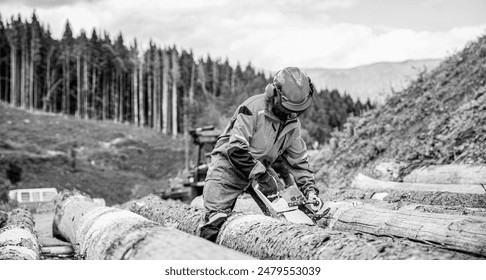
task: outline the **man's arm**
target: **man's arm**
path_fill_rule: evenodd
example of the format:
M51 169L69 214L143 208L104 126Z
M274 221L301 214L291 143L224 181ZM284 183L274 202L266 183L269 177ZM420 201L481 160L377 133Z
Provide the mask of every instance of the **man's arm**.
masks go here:
M307 148L305 143L303 139L299 136L292 143L290 147L286 149L282 155L282 157L290 168L289 169L295 180L299 189L307 196L308 192L313 190L316 195L320 192L315 186L315 181L314 174L310 168L308 161L307 154Z
M250 143L256 124L256 117L247 107L242 105L238 109L231 121L229 129L231 133L230 134L229 144L227 152L227 158L234 168L236 173L244 180L249 180L257 175L265 172L266 170L263 164L253 158L250 152Z

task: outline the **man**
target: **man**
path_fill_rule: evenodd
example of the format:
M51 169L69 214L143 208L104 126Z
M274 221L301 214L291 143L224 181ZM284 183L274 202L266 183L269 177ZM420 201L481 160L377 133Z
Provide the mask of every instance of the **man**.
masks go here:
M245 101L239 106L222 134L219 138L211 155L211 161L205 183L203 194L205 212L199 230L200 236L214 242L216 238L220 228L234 207L237 197L249 187L252 180L256 180L263 194L270 198L277 193L277 180L267 169L280 156L294 178L299 188L308 199L316 199L322 206L322 202L317 196L319 192L315 186L314 177L307 160L307 151L305 143L301 137L299 115L309 108L315 90L310 79L303 71L296 67L287 67L278 72L275 76L272 83L266 86L265 93L251 97Z

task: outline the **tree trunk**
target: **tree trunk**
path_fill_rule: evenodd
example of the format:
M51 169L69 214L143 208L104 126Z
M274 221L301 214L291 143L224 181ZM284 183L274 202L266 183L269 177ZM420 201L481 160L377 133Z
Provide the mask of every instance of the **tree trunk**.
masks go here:
M153 75L153 105L152 109L153 113L153 127L156 131L160 131L161 129L160 112L160 85L159 87L160 81L160 59L158 50L154 51Z
M428 183L451 184L486 184L486 166L459 165L455 164L446 165L429 166L413 170L410 174L404 177L402 181L409 183Z
M18 208L10 212L4 226L0 228L0 260L37 260L40 256L40 247L34 231L34 223L32 215L28 211Z
M167 134L168 134L170 130L169 127L170 124L169 119L169 99L168 84L169 86L168 79L168 67L169 69L168 56L165 50L161 53L163 54L162 85L162 133Z
M92 75L91 94L91 112L92 116L90 116L94 119L97 119L98 117L98 113L96 108L97 104L97 99L98 101L97 94L97 78L96 73L97 71L95 66L93 65L91 69L92 69Z
M464 254L460 254L442 249L418 244L411 246L404 240L395 241L386 237L379 238L365 234L359 235L351 233L332 231L314 226L295 224L261 215L234 213L223 225L216 242L229 248L263 259L406 259L410 258L429 259L473 258ZM147 218L163 225L169 225L191 234L195 234L201 215L201 211L184 204L171 201L166 201L154 196L149 197L132 204L130 210Z
M454 215L449 215L402 210L397 211L386 209L377 208L360 202L330 202L325 205L331 207L329 227L334 230L362 232L377 235L388 235L406 238L425 242L435 244L441 247L466 252L482 256L486 256L486 217L477 217Z
M17 95L16 94L16 79L17 81L16 72L16 49L12 44L11 47L11 71L10 76L11 74L10 81L11 82L10 89L10 104L14 106L16 106Z
M34 84L35 83L34 80L35 73L34 72L34 61L33 52L31 52L30 62L29 69L29 91L28 89L29 95L29 103L28 107L32 110L34 109L35 105Z
M480 185L452 184L408 183L404 183L388 181L383 181L374 179L367 176L363 174L359 173L355 178L352 183L352 187L360 189L388 190L407 191L433 191L448 192L461 193L482 194L486 194L486 189Z
M163 227L147 219L128 211L107 207L97 206L91 199L76 192L65 191L57 197L55 202L56 208L53 227L54 235L65 239L73 245L75 252L87 259L152 259L156 260L167 259L249 259L246 255L223 248L205 240L190 235L171 228Z
M84 119L88 119L89 118L88 111L89 106L88 101L89 92L88 85L88 68L87 57L85 56L83 56L83 71L84 75L83 80L83 87L82 94L84 102L84 109L83 113Z
M144 81L143 77L145 69L146 69L146 65L143 60L142 58L140 63L141 63L139 71L139 85L138 96L140 103L140 126L145 126L145 104L144 85Z
M179 71L179 67L177 54L175 50L173 50L171 56L172 54L172 134L175 138L178 134L178 105L177 86Z
M151 67L147 67L147 97L148 101L147 106L147 110L148 115L147 116L148 126L154 128L153 118L154 110L154 104L152 81L153 71L149 68Z
M132 95L133 99L133 119L134 123L138 126L140 126L139 115L139 107L138 88L138 82L137 80L139 68L139 61L137 60L135 64L135 69L134 67L132 75L133 81Z
M81 98L81 60L79 52L76 57L76 66L77 80L76 107L76 111L75 116L79 118L81 117L81 107L82 103Z

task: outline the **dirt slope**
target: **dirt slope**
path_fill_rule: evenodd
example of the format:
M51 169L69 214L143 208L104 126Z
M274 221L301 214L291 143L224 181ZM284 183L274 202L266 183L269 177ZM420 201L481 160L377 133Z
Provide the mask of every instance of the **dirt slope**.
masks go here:
M90 195L104 198L108 205L125 202L130 199L142 196L167 186L167 178L174 176L183 167L184 155L182 141L166 137L150 129L141 128L109 122L79 120L73 117L30 112L10 107L0 102L0 191L15 188L55 187L59 190L77 188ZM19 178L13 180L16 186L11 186L8 172L13 169L17 169ZM75 165L73 169L73 151L75 155Z
M327 149L322 151L314 166L318 167L318 181L334 188L347 187L357 171L370 174L374 166L379 162L394 161L402 165L400 178L419 166L434 164L463 163L472 164L486 164L486 34L474 41L468 44L465 49L448 58L429 74L422 74L407 88L389 98L384 106L367 113L362 117L349 119L346 129L335 134L339 148L332 153Z

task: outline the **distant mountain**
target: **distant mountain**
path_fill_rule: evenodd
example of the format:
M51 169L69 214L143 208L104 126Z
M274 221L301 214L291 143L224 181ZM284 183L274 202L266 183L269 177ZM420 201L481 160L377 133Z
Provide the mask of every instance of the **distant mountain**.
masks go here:
M408 86L410 82L416 78L417 74L426 69L428 71L438 66L441 60L437 59L425 59L423 60L409 60L402 62L382 62L346 69L309 68L304 70L312 79L317 88L322 89L338 89L339 92L346 92L354 99L359 98L363 103L369 98L372 102L376 101L381 104L384 103L385 98L393 92L402 90Z

